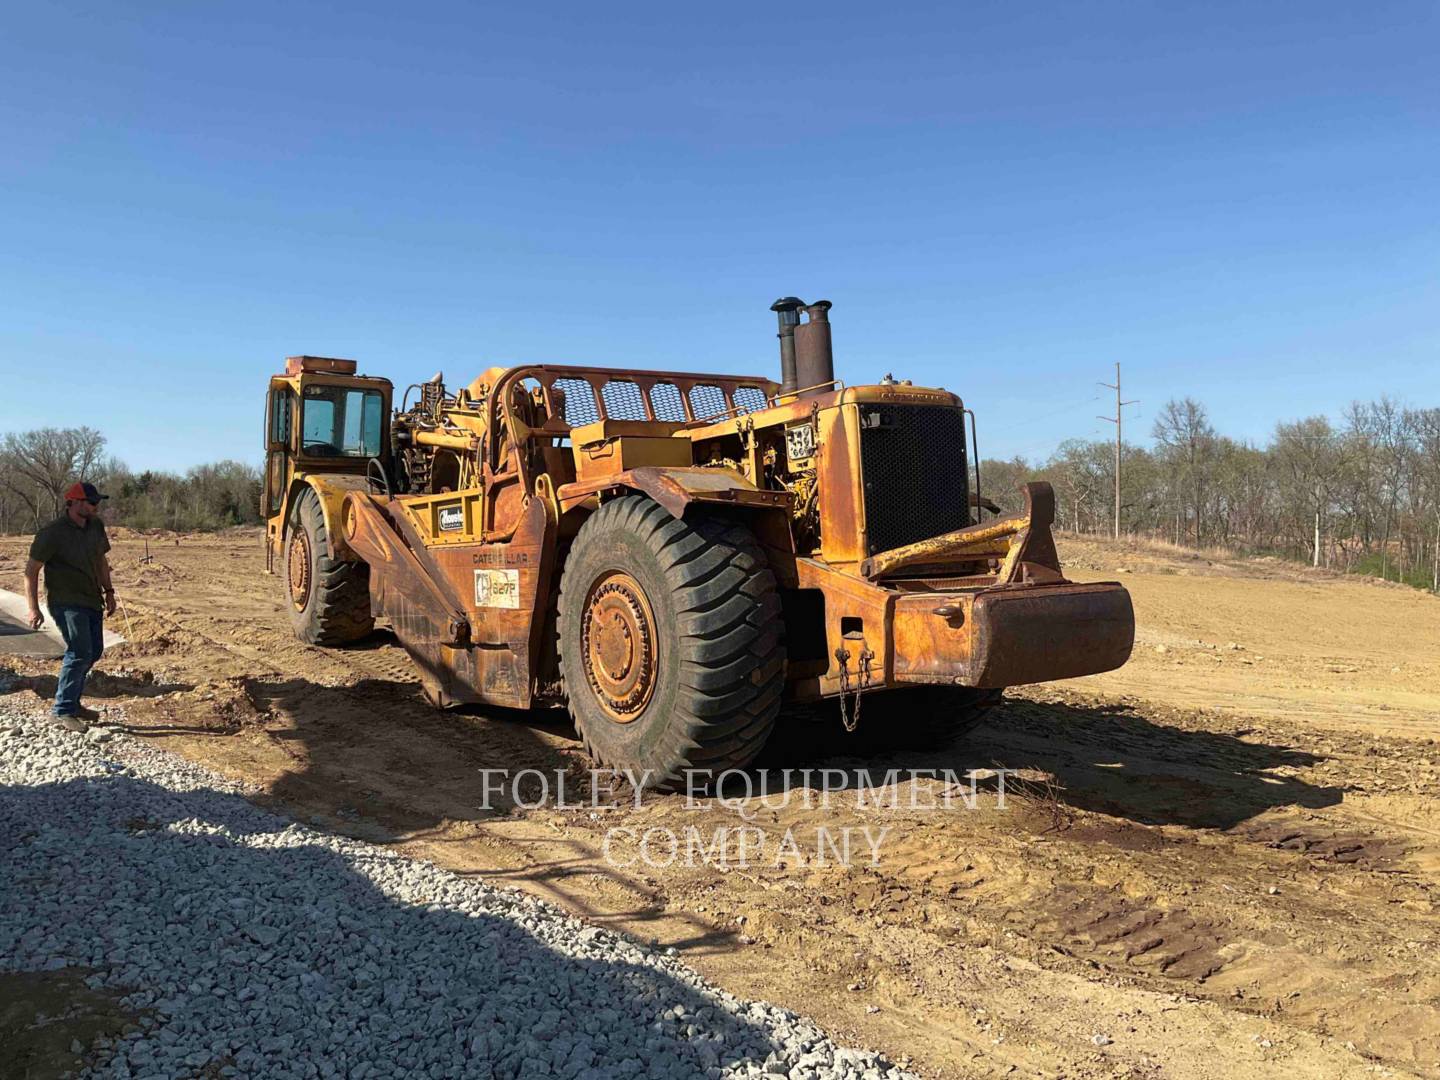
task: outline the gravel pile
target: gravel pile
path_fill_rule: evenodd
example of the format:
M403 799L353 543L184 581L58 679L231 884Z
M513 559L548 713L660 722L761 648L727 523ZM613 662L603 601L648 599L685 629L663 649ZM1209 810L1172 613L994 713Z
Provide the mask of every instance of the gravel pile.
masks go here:
M872 1054L835 1047L813 1023L772 1005L739 1000L712 987L675 959L569 917L533 897L460 877L375 846L321 833L254 807L235 786L185 761L120 736L68 734L43 718L0 700L0 967L9 970L93 969L87 985L120 994L139 1019L128 1034L90 1046L91 1075L112 1077L247 1076L280 1077L676 1077L890 1078L907 1075Z

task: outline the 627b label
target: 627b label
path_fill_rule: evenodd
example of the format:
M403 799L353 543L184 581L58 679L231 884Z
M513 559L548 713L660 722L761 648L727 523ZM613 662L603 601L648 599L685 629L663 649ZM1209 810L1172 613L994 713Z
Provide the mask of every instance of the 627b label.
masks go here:
M519 571L512 569L476 569L474 573L475 603L476 607L505 608L516 609L519 605Z

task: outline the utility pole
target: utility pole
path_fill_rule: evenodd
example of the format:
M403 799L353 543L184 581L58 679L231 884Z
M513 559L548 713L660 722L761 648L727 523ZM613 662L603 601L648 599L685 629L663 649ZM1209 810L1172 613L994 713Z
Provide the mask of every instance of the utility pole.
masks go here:
M1139 403L1138 399L1130 401L1122 401L1120 363L1115 362L1116 384L1101 383L1100 385L1115 390L1116 396L1115 416L1111 417L1102 416L1097 418L1115 424L1116 432L1114 466L1114 538L1118 541L1120 534L1121 510L1122 416L1123 407Z

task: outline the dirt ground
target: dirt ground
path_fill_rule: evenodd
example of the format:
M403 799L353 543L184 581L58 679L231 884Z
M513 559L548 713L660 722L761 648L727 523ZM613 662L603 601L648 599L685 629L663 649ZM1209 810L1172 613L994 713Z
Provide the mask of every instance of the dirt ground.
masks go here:
M639 809L481 807L483 768L586 770L574 732L558 713L435 712L423 703L406 656L384 632L358 648L322 651L292 638L277 579L264 576L259 532L149 539L150 563L141 539L118 531L113 559L126 613L114 626L131 639L103 659L90 702L123 708L127 730L255 786L256 794L327 828L384 842L447 867L524 887L600 923L673 946L703 973L732 991L780 1002L931 1077L1440 1077L1440 600L1409 590L1261 561L1212 561L1152 547L1061 540L1066 567L1077 580L1121 579L1133 592L1140 629L1134 660L1118 673L1017 691L968 742L943 753L856 757L838 735L804 736L786 765L895 775L883 792L849 790L820 808L811 778L791 776L789 805L745 806L648 795ZM639 859L645 830L695 828L707 839L720 826L761 828L767 845L790 829L797 847L750 861L666 866L663 842ZM887 827L877 862L822 860L814 842L816 827ZM915 771L989 769L1021 769L1001 810L995 777L982 774L972 810L953 798L968 792ZM53 693L54 664L1 656L24 693ZM19 590L24 540L0 540L0 586ZM898 795L901 808L855 804Z

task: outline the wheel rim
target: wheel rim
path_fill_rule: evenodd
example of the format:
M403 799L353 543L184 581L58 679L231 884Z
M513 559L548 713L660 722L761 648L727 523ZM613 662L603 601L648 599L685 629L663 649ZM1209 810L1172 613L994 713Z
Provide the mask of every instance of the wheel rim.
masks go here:
M310 544L308 534L302 529L298 529L291 533L288 554L288 575L291 601L297 611L304 610L309 601L311 589L311 570L312 564Z
M653 613L643 590L631 575L615 571L603 575L592 585L584 607L581 645L588 683L607 716L617 723L627 723L637 718L647 705L654 689L657 664Z

